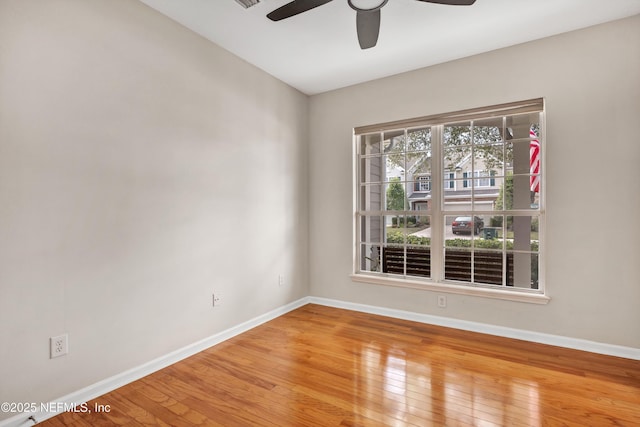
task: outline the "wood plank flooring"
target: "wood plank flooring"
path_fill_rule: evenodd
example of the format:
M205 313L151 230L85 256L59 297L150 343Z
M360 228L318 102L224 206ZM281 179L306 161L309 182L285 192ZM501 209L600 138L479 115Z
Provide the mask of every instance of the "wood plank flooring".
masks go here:
M95 404L109 405L110 413L65 413L44 422L41 426L195 426L345 426L640 426L640 362L462 331L310 304L289 313L187 359L89 402L89 409Z

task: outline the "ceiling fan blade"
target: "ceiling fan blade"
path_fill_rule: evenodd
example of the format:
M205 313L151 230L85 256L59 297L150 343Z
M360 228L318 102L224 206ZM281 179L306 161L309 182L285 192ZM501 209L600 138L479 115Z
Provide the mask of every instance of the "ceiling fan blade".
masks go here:
M357 11L356 23L358 39L361 49L367 49L375 46L377 43L379 33L381 16L379 9L371 11Z
M333 0L295 0L269 13L267 17L273 21L278 21L307 11L325 4Z
M417 1L433 3L446 5L463 6L469 6L474 4L476 0L417 0Z

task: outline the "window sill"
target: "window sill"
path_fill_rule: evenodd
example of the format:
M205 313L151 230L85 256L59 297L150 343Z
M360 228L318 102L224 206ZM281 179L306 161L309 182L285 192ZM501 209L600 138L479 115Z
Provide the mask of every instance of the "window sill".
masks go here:
M352 281L356 282L399 287L457 294L512 301L527 303L544 305L550 301L550 297L542 294L534 293L523 291L522 292L465 285L459 285L407 279L399 279L383 276L378 276L363 274L351 274Z

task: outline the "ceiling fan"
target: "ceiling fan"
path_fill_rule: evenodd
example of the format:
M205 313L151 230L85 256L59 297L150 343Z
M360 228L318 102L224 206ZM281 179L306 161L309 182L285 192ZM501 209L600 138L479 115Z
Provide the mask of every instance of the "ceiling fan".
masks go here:
M358 38L361 49L367 49L375 46L378 38L380 26L380 9L387 4L388 0L347 0L349 6L357 12L356 22L356 26ZM279 21L307 11L330 2L331 0L294 0L275 10L266 16L273 21ZM416 1L448 5L468 6L473 4L477 0L418 0ZM362 6L367 3L374 3L374 7L366 8Z

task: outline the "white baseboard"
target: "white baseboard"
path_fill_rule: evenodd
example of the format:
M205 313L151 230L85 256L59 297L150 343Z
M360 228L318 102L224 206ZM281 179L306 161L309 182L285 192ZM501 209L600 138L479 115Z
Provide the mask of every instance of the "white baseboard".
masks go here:
M271 320L308 303L308 298L305 297L221 332L146 363L101 381L55 400L45 406L54 408L58 405L68 408L75 404L80 405L175 363ZM41 422L52 417L66 409L62 409L54 411L40 411L18 414L10 418L0 421L0 427L23 427L35 425L33 421L29 420L30 415L34 417L37 422Z
M60 404L81 404L98 397L211 347L309 303L385 316L458 329L574 349L600 354L640 360L640 349L595 342L591 341L467 321L400 310L317 297L304 297L248 321L124 372L62 397L51 403ZM18 414L13 417L0 421L0 427L25 427L35 424L27 418L32 415L39 423L58 414L61 411L42 411Z
M316 304L368 313L440 326L510 338L601 354L636 360L640 360L640 349L596 342L592 341L530 331L480 323L393 309L317 297L309 297L307 302Z

